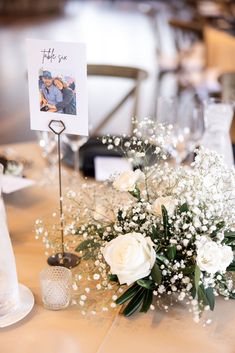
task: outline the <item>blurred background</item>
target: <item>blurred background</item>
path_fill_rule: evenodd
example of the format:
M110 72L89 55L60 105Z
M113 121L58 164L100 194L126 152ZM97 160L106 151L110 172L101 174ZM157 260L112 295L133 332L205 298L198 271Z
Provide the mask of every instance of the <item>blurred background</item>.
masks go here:
M186 0L156 1L74 0L0 0L0 117L1 121L0 138L1 144L32 140L36 138L35 132L29 130L29 114L25 38L32 38L85 42L87 47L89 98L89 115L93 132L97 134L110 133L121 134L130 131L130 116L135 115L142 117L149 116L156 118L159 110L157 97L168 97L177 96L182 102L189 101L199 102L209 96L235 100L235 2L227 0L207 1ZM234 126L231 130L232 141L235 142Z

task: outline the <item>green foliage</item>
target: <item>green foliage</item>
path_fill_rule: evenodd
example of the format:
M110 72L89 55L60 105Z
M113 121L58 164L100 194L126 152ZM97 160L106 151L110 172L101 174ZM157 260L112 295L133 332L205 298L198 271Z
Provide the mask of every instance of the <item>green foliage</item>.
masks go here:
M130 287L116 300L116 304L122 305L120 304L128 303L123 311L123 314L128 317L132 315L133 313L139 309L140 309L141 312L146 312L148 311L153 299L153 290L155 287L154 281L147 278L145 279L141 279L139 280Z
M181 213L190 211L189 210L189 208L187 203L185 203L180 206L179 207L179 212Z
M135 296L132 298L123 311L124 316L128 317L132 315L134 312L138 310L143 302L145 295L145 289L141 287L139 287L139 289Z
M100 246L101 245L97 242L96 242L92 239L87 239L85 240L79 244L75 250L77 252L83 251L91 248L99 248Z
M118 222L122 222L123 221L122 212L121 210L118 210L117 218Z
M205 289L205 292L208 302L209 305L211 310L213 311L214 310L215 302L215 294L214 296L213 288L209 287Z
M167 262L168 261L167 257L163 256L165 255L160 254L156 254L156 259L160 261L159 262L163 263L163 264Z
M200 279L201 271L198 265L195 266L194 279L195 287L196 291L198 291L199 283Z
M129 192L133 197L137 198L138 201L140 201L141 197L139 187L138 189L137 185L133 191L129 191Z
M235 261L234 261L228 266L227 271L229 271L234 272L235 270Z
M153 291L151 290L146 290L144 295L143 302L140 312L145 312L145 313L149 310L151 303L152 305L153 297Z
M176 246L174 245L170 246L167 248L167 258L170 260L174 260L176 256Z
M161 206L161 208L163 221L164 233L166 239L169 233L169 231L168 227L169 229L168 218L168 214L166 209L164 205Z
M118 279L117 275L111 274L110 273L108 277L110 281L115 282L119 282Z
M154 240L158 238L159 238L160 235L157 227L156 226L152 226L152 233L150 235L152 240Z
M230 299L235 299L235 293L233 293L231 292L229 296Z
M190 265L192 266L185 267L182 271L184 275L189 275L193 273L194 273L195 269L195 265Z
M223 221L218 222L216 225L215 223L216 230L213 231L211 235L212 238L216 236L218 233L219 232L225 227L225 222Z
M209 304L208 301L203 285L200 285L198 288L198 296L199 302L200 300L204 307L205 306Z
M151 274L153 281L159 285L162 283L162 273L158 264L156 263L155 263L151 271Z
M152 289L152 291L155 287L155 285L153 281L149 279L139 279L141 280L137 280L137 284L142 287L148 289Z
M235 231L228 231L224 233L225 238L230 238L234 240L235 242Z
M135 296L139 289L140 288L138 284L134 283L136 284L134 284L129 288L116 300L116 304L118 304L119 305L124 303L129 300L133 297Z
M213 288L209 287L205 289L203 285L201 284L198 288L198 298L201 303L202 306L206 306L209 305L210 309L211 310L213 311L214 310L215 302L215 298L213 290Z

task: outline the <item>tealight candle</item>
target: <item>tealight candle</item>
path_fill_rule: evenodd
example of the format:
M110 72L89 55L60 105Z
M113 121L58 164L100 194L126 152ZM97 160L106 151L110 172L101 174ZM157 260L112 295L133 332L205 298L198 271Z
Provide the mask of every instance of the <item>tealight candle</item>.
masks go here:
M71 293L71 271L64 267L58 266L54 266L45 269L41 272L40 277L42 300L45 308L52 310L59 310L65 308L69 305L70 301Z

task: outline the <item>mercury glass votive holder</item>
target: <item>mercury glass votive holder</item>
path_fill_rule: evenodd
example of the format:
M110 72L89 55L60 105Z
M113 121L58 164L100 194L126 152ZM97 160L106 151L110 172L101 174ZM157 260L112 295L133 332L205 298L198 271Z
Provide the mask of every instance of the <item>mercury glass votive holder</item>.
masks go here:
M72 275L70 270L64 267L60 266L54 266L52 267L48 267L41 271L40 276L40 280L41 292L43 304L46 309L53 310L60 310L65 308L69 306L71 298Z

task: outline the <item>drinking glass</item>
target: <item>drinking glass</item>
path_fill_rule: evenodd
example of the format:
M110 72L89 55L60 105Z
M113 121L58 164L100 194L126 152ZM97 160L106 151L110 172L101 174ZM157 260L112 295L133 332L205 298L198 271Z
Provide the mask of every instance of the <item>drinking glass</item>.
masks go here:
M54 267L49 267L43 270L40 274L40 281L42 300L45 308L51 310L60 310L65 308L69 305L71 297L71 293L72 275L70 270L64 267L60 266L52 266Z
M158 97L157 106L157 121L160 123L174 126L176 124L178 112L178 101L177 97Z
M204 102L204 112L205 128L205 132L202 141L202 145L207 148L211 149L217 152L223 156L225 161L228 166L233 166L234 162L233 157L232 145L230 135L229 133L234 113L234 103L230 102L223 101L219 99L214 98L210 98Z
M38 131L37 134L39 146L41 147L42 151L42 157L45 158L48 162L51 168L53 168L57 162L58 161L57 146L57 135L52 132L42 131Z
M179 144L179 138L178 115L178 111L179 105L178 98L176 97L160 97L158 98L157 107L157 122L166 125L171 126L171 135L168 141L168 146L167 144L166 148L170 156L172 157L176 164L178 164L178 154L177 147Z
M170 141L168 148L169 153L174 160L176 165L179 165L188 158L188 157L200 143L203 133L204 128L203 119L203 108L201 104L196 104L192 98L180 101L177 97L159 97L158 102L157 117L157 121L164 124L172 126Z
M68 145L69 145L74 155L74 172L76 175L79 171L79 149L87 142L88 138L88 136L72 135L64 134L62 137L63 142Z
M200 104L189 104L188 109L184 108L178 116L178 132L177 141L178 165L184 161L188 160L192 155L196 147L200 145L204 130L203 110L203 106Z

